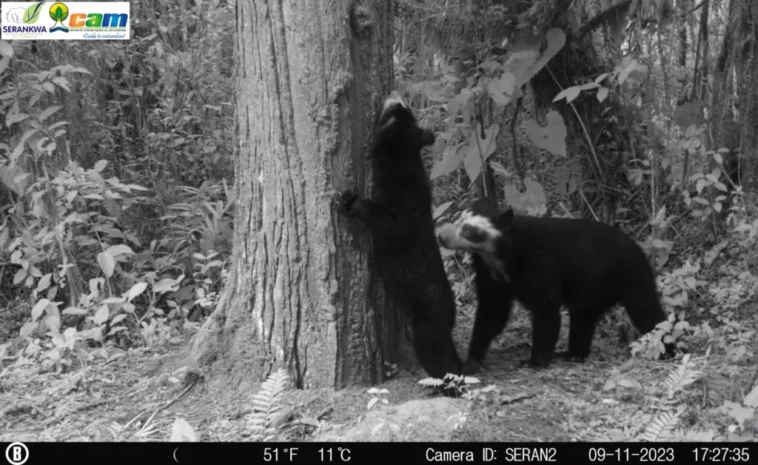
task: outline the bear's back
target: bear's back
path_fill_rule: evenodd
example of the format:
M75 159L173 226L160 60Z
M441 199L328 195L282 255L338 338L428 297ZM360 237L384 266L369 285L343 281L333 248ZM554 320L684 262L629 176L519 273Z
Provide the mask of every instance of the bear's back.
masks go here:
M562 293L562 299L568 304L583 302L590 304L616 302L630 289L637 289L652 281L653 271L644 253L635 241L617 229L602 223L581 219L543 218L515 216L512 224L513 244L511 258L513 268L510 272L514 278L515 293L519 293L519 280L531 283L535 280L542 281L538 286ZM526 293L527 286L521 285Z

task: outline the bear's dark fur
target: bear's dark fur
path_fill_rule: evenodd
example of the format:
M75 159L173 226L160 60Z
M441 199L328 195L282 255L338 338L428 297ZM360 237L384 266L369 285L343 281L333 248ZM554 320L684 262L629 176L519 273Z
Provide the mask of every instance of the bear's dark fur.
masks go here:
M370 154L373 167L373 183L372 198L363 198L350 190L341 194L341 208L344 213L361 221L372 233L376 262L387 291L394 300L406 303L411 311L412 336L417 359L430 376L441 379L448 373L459 374L463 366L453 343L452 332L455 320L455 300L442 261L435 233L431 203L431 190L427 173L420 154L423 147L435 143L434 134L419 127L414 115L400 96L394 92L386 100L375 132Z
M502 213L489 203L479 201L462 213L456 222L441 227L437 238L445 248L471 251L478 299L478 304L466 370L473 371L480 365L493 338L503 331L510 314L513 298L519 301L533 314L532 354L527 363L538 368L549 365L559 336L561 304L567 305L570 317L569 348L564 357L583 359L589 355L596 324L600 317L616 303L623 304L632 322L641 333L647 333L667 317L659 301L653 271L642 249L631 238L607 224L580 219L542 218L514 215L510 209Z

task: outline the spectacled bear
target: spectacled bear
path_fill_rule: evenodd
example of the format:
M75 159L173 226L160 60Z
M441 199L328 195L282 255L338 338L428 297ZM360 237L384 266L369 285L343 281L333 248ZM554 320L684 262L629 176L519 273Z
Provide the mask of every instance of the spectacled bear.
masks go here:
M532 313L532 357L524 362L535 367L549 366L559 336L561 304L565 304L569 310L570 324L568 351L559 355L580 360L589 355L596 322L616 303L623 304L632 322L641 333L647 333L666 317L659 300L653 271L642 249L629 237L609 225L582 219L543 218L515 215L511 209L501 213L490 203L480 200L462 212L455 223L443 225L438 232L438 239L442 247L468 251L472 256L478 304L466 368L467 372L475 371L480 365L493 338L505 328L511 311L513 298L519 301Z
M432 197L430 183L421 155L422 148L435 142L435 134L418 126L415 115L396 91L386 99L373 139L370 154L373 170L373 188L371 198L364 198L351 191L344 191L340 197L340 206L343 213L362 222L372 235L377 268L393 301L403 302L409 307L414 349L419 362L431 376L442 379L448 373L461 374L462 363L453 343L452 332L455 320L455 301L441 258L432 215Z

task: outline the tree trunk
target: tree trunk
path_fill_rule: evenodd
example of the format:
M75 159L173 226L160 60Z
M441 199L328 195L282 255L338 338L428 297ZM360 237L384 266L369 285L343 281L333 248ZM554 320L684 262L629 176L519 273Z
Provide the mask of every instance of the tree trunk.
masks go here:
M401 320L389 309L369 267L366 238L356 247L346 246L354 240L332 202L334 192L365 185L369 167L365 160L376 115L393 82L391 3L384 0L343 0L308 2L253 0L237 0L237 58L238 62L236 180L237 201L233 261L220 304L194 340L192 354L205 368L210 387L220 387L227 393L248 392L277 367L286 367L297 387L335 387L380 382L384 360L397 356Z
M742 140L741 153L744 177L743 188L753 195L758 188L758 159L756 159L756 151L758 147L758 6L754 1L742 6L744 15L742 19L740 38L744 38L744 42L739 42L742 48L739 52L741 61L739 83L739 95L742 129Z

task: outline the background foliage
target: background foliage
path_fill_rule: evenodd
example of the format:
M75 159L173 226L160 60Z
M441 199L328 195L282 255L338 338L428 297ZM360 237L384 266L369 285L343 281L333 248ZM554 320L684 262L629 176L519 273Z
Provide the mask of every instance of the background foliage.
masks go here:
M660 288L671 318L658 329L683 349L706 354L703 358L685 359L650 396L658 400L642 431L619 430L608 434L616 438L714 437L676 427L686 415L686 402L679 397L708 369L706 346L726 359L732 375L755 360L756 218L754 197L758 135L758 7L750 1L709 2L650 0L633 1L395 0L395 81L427 126L438 132L438 142L428 154L438 220L444 221L475 197L488 197L533 215L582 216L614 224L639 241L658 267ZM191 335L217 303L231 246L233 205L234 5L225 1L155 0L133 4L132 40L121 42L0 41L0 335L0 359L23 361L59 373L86 366L116 348L153 347ZM732 438L753 437L755 389L719 398ZM465 327L475 302L464 257L444 253ZM619 317L608 317L635 354L652 360L662 351L657 338L635 340ZM286 379L280 374L262 393L277 391L254 410L279 413ZM256 437L273 437L271 418L252 416ZM498 399L496 389L467 391L470 398L487 406ZM620 373L605 387L623 392L640 388ZM371 405L387 404L386 393L375 394ZM376 431L398 432L386 421ZM524 323L513 322L514 330L523 333ZM457 420L456 431L467 421L465 415Z

